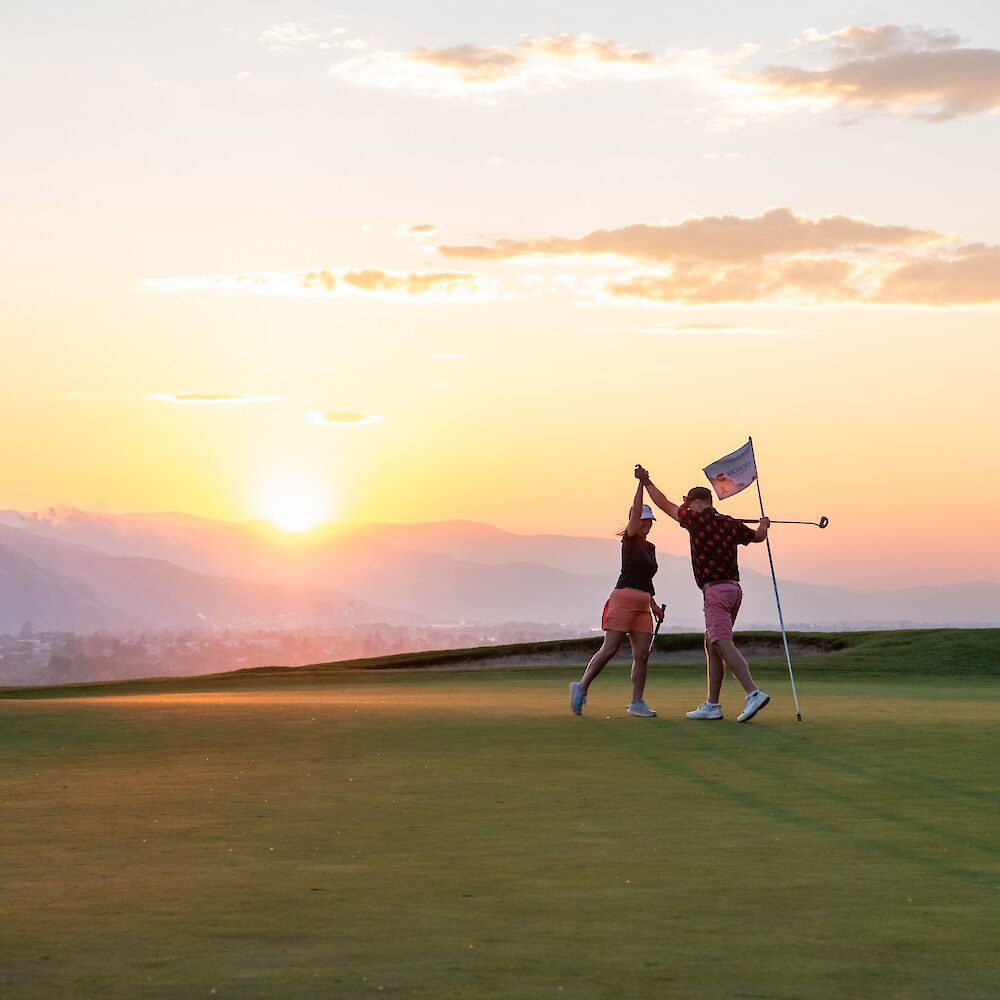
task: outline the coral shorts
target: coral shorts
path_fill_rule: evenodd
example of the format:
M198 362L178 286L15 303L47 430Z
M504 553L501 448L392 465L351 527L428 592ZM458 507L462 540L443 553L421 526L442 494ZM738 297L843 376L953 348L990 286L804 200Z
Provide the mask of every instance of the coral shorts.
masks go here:
M707 638L710 643L733 639L733 629L743 596L739 584L719 583L705 587L704 593L704 612Z
M643 632L652 634L653 630L651 609L650 607L651 595L647 592L631 588L616 588L611 594L603 609L602 618L602 629L624 632Z

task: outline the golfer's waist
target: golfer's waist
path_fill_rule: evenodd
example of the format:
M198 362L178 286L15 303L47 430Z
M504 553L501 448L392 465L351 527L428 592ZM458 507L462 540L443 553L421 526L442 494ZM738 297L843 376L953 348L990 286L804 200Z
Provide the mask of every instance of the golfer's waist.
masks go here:
M711 587L719 585L731 585L740 586L740 580L724 579L722 580L715 580L709 581L703 584L702 589L703 591Z

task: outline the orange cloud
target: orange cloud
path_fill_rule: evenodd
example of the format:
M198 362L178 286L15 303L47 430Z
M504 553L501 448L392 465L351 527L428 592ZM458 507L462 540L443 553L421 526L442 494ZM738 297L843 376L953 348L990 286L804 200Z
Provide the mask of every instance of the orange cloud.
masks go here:
M646 273L602 281L601 292L613 298L686 305L752 304L759 303L796 305L851 301L857 298L859 292L847 282L857 270L850 262L834 259L808 259L755 264L727 265L686 263L661 273Z
M886 276L875 298L880 302L941 306L954 305L959 306L990 305L1000 303L1000 247L981 244L970 244L956 250L953 254L908 262L897 267Z
M622 261L634 266L633 272L585 280L580 287L591 298L606 302L687 305L757 304L786 305L885 304L935 306L991 305L1000 303L1000 247L964 245L953 235L903 226L878 224L862 218L834 215L813 219L780 207L754 217L693 217L676 224L638 224L611 230L598 230L577 239L553 236L526 240L499 239L492 244L438 247L442 256L513 261L542 257L594 264Z
M283 397L275 396L263 396L220 394L192 393L151 393L147 398L151 400L184 405L224 405L266 403L278 401Z
M384 417L377 415L335 411L337 412L311 412L305 417L306 422L326 426L351 427L358 427L381 421Z
M529 92L564 87L568 82L606 79L631 80L660 78L677 73L678 56L659 57L650 52L636 50L617 42L588 35L559 35L535 38L527 37L512 46L464 44L445 48L424 47L405 52L376 51L331 67L331 75L356 85L410 90L432 96L477 96L492 99L505 92Z
M865 219L836 215L813 219L797 214L786 208L774 208L757 217L721 216L691 217L678 224L637 224L613 230L598 230L579 238L548 237L532 240L500 240L491 245L438 246L441 256L489 260L509 260L522 257L541 256L545 257L611 255L636 261L655 262L673 262L693 259L738 263L757 260L778 254L825 253L836 251L851 251L874 246L899 246L941 241L940 233L899 226L878 225Z
M496 282L482 275L455 271L401 272L370 268L358 269L336 269L323 268L292 272L257 272L232 275L220 274L216 275L144 279L139 285L143 289L162 292L220 291L228 294L243 292L292 297L366 297L402 302L436 301L471 301L492 298L496 293Z
M961 48L959 37L950 31L885 25L861 25L847 27L828 36L812 35L808 43L826 42L830 65L815 70L793 66L770 66L740 79L771 98L866 110L881 110L934 122L950 120L961 115L1000 111L1000 50Z

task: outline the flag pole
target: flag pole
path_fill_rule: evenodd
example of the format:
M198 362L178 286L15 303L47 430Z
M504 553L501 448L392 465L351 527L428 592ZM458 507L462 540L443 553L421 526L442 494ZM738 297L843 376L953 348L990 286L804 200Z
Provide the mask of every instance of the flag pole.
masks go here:
M796 690L791 660L780 600L769 537L765 538L776 602L784 649L790 677L791 685L797 720L802 721ZM755 480L759 499L761 518L765 517L764 508L758 474ZM754 459L754 468L757 469L756 459L753 447L752 436L749 441Z

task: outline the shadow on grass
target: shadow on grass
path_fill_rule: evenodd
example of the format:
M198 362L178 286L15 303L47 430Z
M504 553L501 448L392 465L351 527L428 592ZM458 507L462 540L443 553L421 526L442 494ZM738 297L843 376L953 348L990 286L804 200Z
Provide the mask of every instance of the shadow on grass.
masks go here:
M825 800L897 828L903 833L927 836L988 855L994 865L978 868L952 863L906 846L900 838L889 840L859 832L847 825L814 815L760 793L753 783L753 774L764 774L788 787L804 779L802 774L766 761L759 751L793 748L801 752L802 743L787 734L760 726L744 736L747 727L742 727L738 741L736 732L725 732L724 724L712 726L710 732L706 724L693 723L689 746L694 752L683 758L658 752L636 732L629 736L628 751L652 766L739 805L803 831L830 837L896 861L903 860L922 870L948 875L994 893L1000 886L997 844L885 809L860 804L857 799L824 785L821 792ZM752 768L744 768L746 779L738 784L721 773L741 765L733 755L747 752L747 738L755 740ZM813 761L836 775L855 772L853 767L838 767L839 759L831 755L816 755ZM621 748L621 729L594 725L593 732L610 745ZM905 784L915 797L927 796L922 789L923 775L916 774ZM710 757L703 767L695 762ZM876 782L882 776L870 774Z

